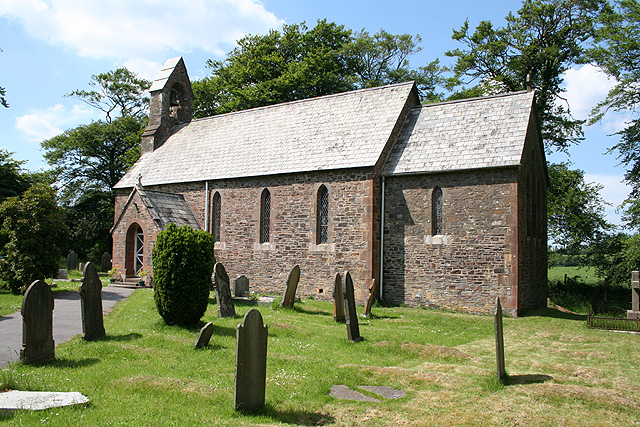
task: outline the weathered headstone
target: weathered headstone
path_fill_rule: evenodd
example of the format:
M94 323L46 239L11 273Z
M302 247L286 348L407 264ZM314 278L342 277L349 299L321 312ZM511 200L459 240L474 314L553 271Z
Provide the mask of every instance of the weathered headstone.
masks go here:
M234 296L237 297L241 297L245 295L245 294L249 292L249 280L246 276L242 275L241 275L234 280Z
M62 280L67 280L68 278L68 270L66 269L58 269L57 279Z
M349 340L355 342L363 341L363 339L360 335L357 315L355 303L354 290L352 279L350 273L346 271L345 278L345 285L343 293L345 302L346 314L346 324Z
M108 272L112 267L112 263L111 258L112 260L111 254L107 252L105 252L101 257L101 271L104 272Z
M293 308L297 287L299 282L300 274L300 269L299 265L295 265L289 274L285 291L281 302L279 307L288 308Z
M502 310L500 301L499 297L496 297L496 306L494 318L495 329L496 351L497 375L498 380L502 382L506 379L504 348L503 333Z
M640 273L637 271L632 271L632 309L627 311L627 317L630 319L640 319Z
M79 266L78 263L78 256L74 251L70 251L67 257L67 269L70 270L77 270Z
M209 322L201 328L194 348L198 349L204 347L208 345L212 335L213 331L213 326L212 322Z
M78 268L80 271L84 271L85 263L79 262L78 264Z
M235 376L234 409L238 411L256 412L264 406L265 400L266 376L267 338L268 327L264 324L260 312L256 309L251 309L245 315L242 324L237 327L236 363Z
M232 317L236 315L231 295L229 280L229 278L224 267L221 263L216 263L214 267L214 285L216 293L216 297L218 308L218 313L220 318L228 317Z
M54 305L53 294L49 286L43 280L37 280L32 283L24 294L21 312L23 318L22 347L20 351L20 360L28 364L43 360L51 360L55 359L53 333L53 313Z
M345 320L344 302L343 289L342 278L339 272L338 274L337 272L335 280L333 296L334 300L334 320L337 322L344 322Z
M365 310L364 313L365 317L370 317L371 315L371 310L376 297L377 291L376 282L375 278L373 279L372 280L372 284L370 288L369 289L369 293L370 293L365 306Z
M79 288L79 292L81 299L82 329L83 333L82 338L87 341L93 341L105 337L105 331L103 319L102 292L102 285L96 269L93 263L89 262L84 266L82 282Z

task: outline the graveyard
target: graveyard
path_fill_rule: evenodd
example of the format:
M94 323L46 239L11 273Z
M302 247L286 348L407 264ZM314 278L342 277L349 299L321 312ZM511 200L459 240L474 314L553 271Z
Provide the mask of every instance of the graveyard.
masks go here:
M253 300L234 301L235 315L220 317L215 291L211 290L208 308L200 324L189 328L166 325L154 306L152 289L139 289L104 318L105 337L90 341L79 335L55 348L55 360L26 365L18 362L0 371L0 381L5 389L43 391L78 392L90 399L86 404L40 411L22 411L0 414L3 425L235 425L496 425L633 425L640 417L640 369L633 356L637 353L638 335L585 328L585 316L545 308L521 318L503 317L506 380L501 384L496 378L496 348L493 316L464 314L438 310L373 306L370 318L363 317L364 306L357 306L360 342L352 342L346 323L335 321L333 304L309 299L295 301L292 308L280 308L280 296L270 305L257 305ZM250 309L258 309L268 333L264 407L255 413L238 412L234 407L236 368L236 329ZM201 327L212 322L209 345L196 349L194 345ZM331 390L342 390L366 399L350 400L335 397ZM396 394L382 396L380 389L394 390Z

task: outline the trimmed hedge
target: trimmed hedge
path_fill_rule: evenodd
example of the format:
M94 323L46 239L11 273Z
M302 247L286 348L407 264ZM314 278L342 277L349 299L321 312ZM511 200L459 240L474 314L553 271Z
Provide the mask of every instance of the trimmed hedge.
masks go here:
M207 309L209 294L212 284L212 275L214 264L214 239L212 235L202 230L194 230L186 225L178 227L174 224L169 224L164 231L158 234L153 251L153 268L154 298L159 313L167 324L186 325L196 324L202 317Z

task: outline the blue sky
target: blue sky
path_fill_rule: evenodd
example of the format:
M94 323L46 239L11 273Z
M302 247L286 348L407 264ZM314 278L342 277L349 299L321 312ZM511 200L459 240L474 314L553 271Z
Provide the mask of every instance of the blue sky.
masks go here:
M234 41L246 34L262 34L285 23L292 24L306 21L311 28L318 19L325 18L356 31L363 29L373 33L382 28L394 34L408 33L422 36L422 52L410 58L412 67L418 67L438 57L443 64L452 64L451 59L444 56L445 51L462 46L451 38L452 30L459 28L467 18L472 29L482 20L490 20L496 25L502 25L507 14L520 8L521 2L500 0L485 2L464 0L460 1L408 0L401 2L374 0L310 1L298 0L192 0L182 2L173 0L0 0L0 86L5 87L10 109L0 108L0 148L8 149L16 160L26 160L25 167L34 171L46 166L39 143L70 128L102 118L98 111L65 94L77 89L89 89L90 76L124 66L152 81L167 58L183 56L192 80L208 75L205 65L207 59L222 59L234 46ZM620 181L624 172L614 155L604 153L619 140L609 135L620 129L630 117L624 114L608 114L601 122L586 129L584 142L569 151L573 167L584 170L588 181L603 184L602 196L613 205L607 210L610 220L619 223L615 208L626 196L629 191ZM591 66L585 65L568 71L565 77L569 105L576 118L586 118L592 107L603 98L613 83ZM550 161L565 161L567 156L551 155Z

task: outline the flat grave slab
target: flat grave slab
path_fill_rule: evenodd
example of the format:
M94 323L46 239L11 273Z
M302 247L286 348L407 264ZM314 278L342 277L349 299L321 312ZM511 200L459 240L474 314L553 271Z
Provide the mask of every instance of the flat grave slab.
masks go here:
M398 399L403 397L406 395L406 391L395 389L391 387L387 386L358 386L361 388L368 391L378 394L387 399Z
M380 400L365 395L359 392L355 391L344 385L334 385L331 389L329 394L333 397L344 400L351 400L373 402L380 402Z
M78 392L44 392L22 391L13 390L6 392L0 393L0 411L8 411L21 409L28 410L42 410L51 408L81 404L89 402L89 399Z

